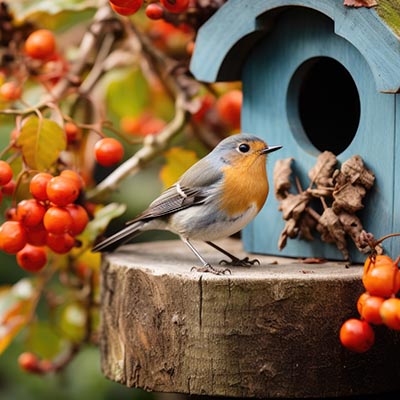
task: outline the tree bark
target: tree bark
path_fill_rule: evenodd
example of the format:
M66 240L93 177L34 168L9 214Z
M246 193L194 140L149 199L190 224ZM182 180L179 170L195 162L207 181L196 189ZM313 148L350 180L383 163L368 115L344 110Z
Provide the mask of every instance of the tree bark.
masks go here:
M292 259L258 256L261 264L248 268L231 267L232 274L219 276L191 271L195 258L181 242L170 241L123 246L119 251L105 257L102 273L102 325L101 342L102 370L108 378L128 386L159 392L170 392L214 396L241 397L334 397L388 392L400 389L400 335L381 326L376 329L376 344L369 352L362 354L351 353L340 345L338 335L341 324L351 316L357 317L356 302L363 289L361 281L362 268L358 266L345 267L345 263L304 264ZM204 257L217 265L219 259L218 252L201 243L198 247ZM237 240L221 241L221 246L237 255L244 255Z

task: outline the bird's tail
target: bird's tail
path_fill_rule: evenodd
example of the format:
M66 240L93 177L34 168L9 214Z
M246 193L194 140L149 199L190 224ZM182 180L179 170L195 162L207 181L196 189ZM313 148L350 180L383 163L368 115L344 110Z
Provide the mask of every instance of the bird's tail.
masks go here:
M141 229L145 223L142 221L137 221L127 226L113 235L104 240L97 244L93 247L92 252L106 251L109 252L114 250L118 247L132 239L141 232Z

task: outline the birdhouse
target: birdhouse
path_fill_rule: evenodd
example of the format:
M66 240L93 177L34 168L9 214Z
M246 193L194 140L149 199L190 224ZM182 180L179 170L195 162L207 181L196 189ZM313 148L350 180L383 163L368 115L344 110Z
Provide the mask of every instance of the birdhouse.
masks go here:
M377 7L346 7L341 0L229 0L200 30L190 68L197 79L205 82L228 81L241 81L243 86L242 131L256 134L272 145L283 145L283 149L271 156L268 162L268 175L271 183L274 164L277 159L294 158L293 167L302 185L309 185L308 171L315 165L318 156L326 150L335 154L340 164L354 155L359 155L376 177L374 185L363 201L365 206L359 215L365 229L377 238L400 230L400 70L400 11L398 2L390 0L379 0ZM280 252L276 246L285 223L272 189L266 205L254 221L243 232L244 246L250 252L298 257L322 257L332 259L342 259L342 255L335 246L316 240L288 240L286 247ZM384 244L388 254L394 257L400 253L399 240L391 240ZM353 261L361 261L366 258L353 247L351 254Z

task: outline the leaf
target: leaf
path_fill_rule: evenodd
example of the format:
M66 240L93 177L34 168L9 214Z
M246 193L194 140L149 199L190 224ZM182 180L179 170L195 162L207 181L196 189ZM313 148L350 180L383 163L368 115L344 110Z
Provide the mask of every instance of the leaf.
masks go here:
M99 210L95 214L94 219L89 222L85 230L83 239L92 242L95 240L98 235L105 231L111 220L120 216L126 211L126 205L122 204L114 203L110 203Z
M127 115L134 116L138 115L140 111L142 111L149 102L149 85L139 69L132 70L116 70L107 77L110 81L107 92L107 101L110 108L117 116L122 117Z
M48 169L58 158L61 151L66 149L66 137L62 127L52 120L44 118L40 119L36 116L31 116L26 120L22 127L17 143L21 148L24 159L29 168L41 171Z
M7 3L19 23L27 19L40 19L41 14L46 14L55 15L65 11L73 11L80 12L90 8L94 8L98 7L98 0L14 0Z
M33 304L32 300L35 293L31 281L27 279L23 279L11 287L9 286L3 286L0 290L0 354L7 348L14 338L30 319Z
M185 171L195 163L198 159L196 152L178 147L173 147L164 153L167 162L161 169L160 174L160 178L165 188L169 187L175 183Z

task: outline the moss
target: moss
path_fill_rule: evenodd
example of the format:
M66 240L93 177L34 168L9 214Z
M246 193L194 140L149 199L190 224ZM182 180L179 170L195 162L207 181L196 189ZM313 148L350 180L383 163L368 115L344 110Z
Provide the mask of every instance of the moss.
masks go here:
M397 0L380 0L376 9L378 14L392 30L400 39L400 2Z

